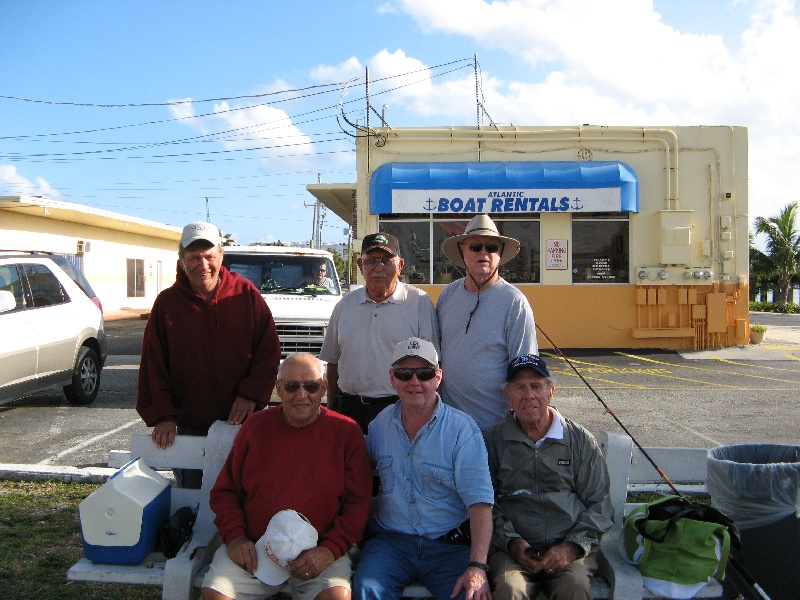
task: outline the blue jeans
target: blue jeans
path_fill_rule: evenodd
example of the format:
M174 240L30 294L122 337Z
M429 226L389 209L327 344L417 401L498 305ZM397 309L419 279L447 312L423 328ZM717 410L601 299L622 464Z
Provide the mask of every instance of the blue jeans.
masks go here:
M380 532L366 543L355 568L353 583L353 600L380 600L401 599L404 586L416 582L422 583L439 600L449 600L456 582L468 567L470 551L469 547L402 533ZM465 595L463 589L457 599L463 600Z

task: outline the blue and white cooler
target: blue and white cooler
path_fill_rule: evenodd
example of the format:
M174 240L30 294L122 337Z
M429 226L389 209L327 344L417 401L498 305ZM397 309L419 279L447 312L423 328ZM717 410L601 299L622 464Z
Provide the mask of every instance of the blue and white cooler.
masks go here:
M169 480L149 467L140 459L136 459L124 466L79 505L79 514L85 557L95 563L108 564L133 565L140 564L155 549L159 530L169 517L171 494Z

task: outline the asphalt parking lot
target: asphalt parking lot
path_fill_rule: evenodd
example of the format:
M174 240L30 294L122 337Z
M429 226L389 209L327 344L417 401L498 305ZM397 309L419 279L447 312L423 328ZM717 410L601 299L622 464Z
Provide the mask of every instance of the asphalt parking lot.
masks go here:
M642 446L679 446L710 447L741 443L778 443L800 445L800 413L795 406L800 399L800 315L761 315L751 318L770 327L762 345L681 353L659 350L566 350L567 358ZM84 407L69 406L57 388L0 406L0 463L72 466L105 466L110 449L128 449L129 434L148 432L134 408L140 344L145 322L137 318L108 322L111 355L103 372L100 395L92 405ZM541 348L556 379L555 405L561 412L596 433L601 430L620 431L620 426L573 369L553 349Z

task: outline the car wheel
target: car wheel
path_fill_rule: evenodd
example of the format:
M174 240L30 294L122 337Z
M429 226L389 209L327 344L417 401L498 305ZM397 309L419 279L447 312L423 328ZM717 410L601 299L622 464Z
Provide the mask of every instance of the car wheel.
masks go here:
M99 391L101 369L97 353L90 347L84 346L79 350L72 377L72 383L62 388L68 402L74 405L86 405L94 401Z

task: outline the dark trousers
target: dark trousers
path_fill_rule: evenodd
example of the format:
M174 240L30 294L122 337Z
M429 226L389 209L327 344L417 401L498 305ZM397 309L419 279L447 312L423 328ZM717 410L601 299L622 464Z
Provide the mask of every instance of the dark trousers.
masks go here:
M173 472L175 476L176 483L176 487L190 489L201 489L202 481L203 470L199 469L184 469L174 468ZM177 435L203 436L207 435L209 431L177 425Z
M393 396L382 398L369 398L345 393L340 390L337 395L336 401L333 408L338 412L350 417L358 423L365 436L367 433L369 423L385 408L393 404L398 400L397 396Z

